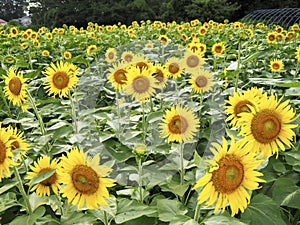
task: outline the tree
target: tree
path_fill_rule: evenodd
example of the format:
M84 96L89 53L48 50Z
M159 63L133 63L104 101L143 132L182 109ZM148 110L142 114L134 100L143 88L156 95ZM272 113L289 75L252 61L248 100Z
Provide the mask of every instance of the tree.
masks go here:
M1 19L3 19L7 21L14 19L20 18L24 16L25 16L25 9L28 5L28 2L25 0L1 0L0 3L0 13Z

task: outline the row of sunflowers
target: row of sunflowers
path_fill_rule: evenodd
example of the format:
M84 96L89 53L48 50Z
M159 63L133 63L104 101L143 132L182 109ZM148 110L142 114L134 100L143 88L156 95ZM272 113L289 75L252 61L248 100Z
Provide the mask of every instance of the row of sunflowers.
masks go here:
M203 22L194 20L184 23L152 21L133 22L129 27L121 23L114 25L100 25L90 22L86 28L67 26L51 29L43 27L37 30L6 25L0 27L1 92L0 117L0 224L58 224L155 224L187 225L202 224L208 225L217 224L297 224L300 216L299 161L299 121L300 29L298 23L286 29L278 25L268 27L262 23L248 25L240 22Z

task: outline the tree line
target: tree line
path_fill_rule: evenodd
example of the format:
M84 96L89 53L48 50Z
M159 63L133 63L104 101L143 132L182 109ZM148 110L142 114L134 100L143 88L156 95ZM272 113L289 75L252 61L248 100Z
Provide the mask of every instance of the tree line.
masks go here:
M231 21L237 21L253 10L267 8L296 8L300 7L300 2L297 0L255 0L249 1L237 0L233 1L223 0L121 0L117 1L105 0L1 0L0 5L0 14L2 19L7 20L19 18L25 15L24 9L29 9L29 13L32 20L32 27L38 27L42 26L51 27L59 27L64 24L69 25L74 25L77 27L86 27L88 22L95 22L106 25L111 24L117 24L118 22L129 25L133 21L149 20L153 21L158 20L167 22L172 21L180 22L198 19L201 21L207 21L211 19L218 22L222 22L225 18Z

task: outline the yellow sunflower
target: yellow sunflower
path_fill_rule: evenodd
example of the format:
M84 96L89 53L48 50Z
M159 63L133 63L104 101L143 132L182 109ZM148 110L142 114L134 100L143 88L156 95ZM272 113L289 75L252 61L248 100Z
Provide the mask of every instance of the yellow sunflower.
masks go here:
M259 108L258 107L260 103L260 99L262 96L262 92L258 89L255 87L251 88L246 91L240 92L235 92L234 91L233 96L229 96L229 99L224 101L229 105L225 106L225 110L228 115L226 122L230 121L231 126L236 127L240 127L241 125L240 117L240 113L245 112L250 113L251 111L250 106L257 108Z
M270 65L269 65L272 72L280 72L284 67L284 62L283 64L282 60L275 59L270 61Z
M43 50L42 52L42 56L47 57L51 54L50 53L48 50Z
M176 105L171 107L171 110L167 110L164 116L160 125L161 132L160 133L162 138L168 138L168 142L174 142L172 141L181 142L179 143L184 142L192 139L197 131L199 125L199 121L194 114L192 110L186 107L184 107L180 105Z
M168 77L173 78L171 79L176 79L180 77L181 77L181 76L183 72L183 70L181 66L180 59L181 58L171 57L167 60L166 65L167 70L168 68Z
M21 107L23 111L27 111L28 107L27 103L27 95L26 91L28 86L25 82L29 79L23 78L23 74L20 72L16 72L18 71L14 68L10 68L7 72L7 76L4 76L4 81L6 85L4 88L4 93L7 98L11 101L12 101L13 105Z
M295 55L296 53L296 57L295 57L298 61L299 63L300 61L300 45L296 50Z
M264 175L256 170L263 160L257 160L254 153L249 148L242 148L239 142L236 142L232 137L230 147L225 139L224 136L222 145L213 142L211 150L214 155L214 157L211 162L210 167L207 173L197 181L193 189L203 187L198 196L198 204L205 202L205 206L215 205L214 213L217 213L220 208L223 214L227 205L229 202L232 217L240 211L244 212L250 202L251 195L250 197L249 191L255 190L259 188L259 182L266 182L259 177Z
M155 68L152 61L147 57L142 54L136 54L132 59L131 64L133 67L137 67L141 69L145 69L152 72L153 73L155 72Z
M18 33L18 28L16 27L11 27L10 29L10 33L11 37L13 37L17 36L19 32Z
M94 54L96 52L97 48L97 46L95 45L90 45L90 47L89 45L87 49L86 52L87 50L87 55L89 55L89 56Z
M63 54L64 58L67 59L71 59L72 57L72 56L71 52L67 51L66 50Z
M271 44L276 43L277 37L277 32L269 32L266 37L267 41L267 42Z
M159 38L160 43L163 45L164 45L168 44L169 40L169 38L165 35L160 35Z
M58 159L54 159L51 161L49 156L42 156L44 157L40 157L37 161L35 161L33 166L31 165L29 166L32 171L33 172L27 172L28 176L24 179L31 180L38 175L49 171L56 170L50 177L34 185L30 190L31 191L35 191L37 195L41 196L42 197L51 195L51 189L57 196L59 193L60 186L59 179L60 177L57 171L59 167Z
M73 148L67 155L63 155L61 161L61 167L58 171L60 178L60 182L64 185L61 190L62 196L67 198L69 203L74 205L78 204L78 209L82 208L85 204L88 209L95 209L103 205L107 205L106 199L110 198L109 197L109 193L107 189L109 187L113 187L115 184L115 180L105 177L109 175L111 171L111 169L101 165L99 165L100 158L99 153L92 158L87 156L82 149L80 150L77 148Z
M45 85L45 89L47 89L48 95L52 95L55 97L57 94L60 98L67 97L68 97L69 90L74 88L79 80L77 76L79 73L77 68L74 64L66 62L60 61L56 63L56 65L53 63L50 64L43 73L46 77Z
M215 43L212 47L212 51L213 55L217 56L221 56L222 54L225 50L225 45L222 43Z
M253 149L259 153L261 153L262 157L270 157L276 153L278 156L278 146L283 152L285 149L285 145L291 148L293 137L296 135L292 129L297 127L297 124L291 124L296 119L295 115L296 113L291 107L288 100L280 103L283 97L278 100L276 95L273 94L269 96L265 95L261 96L260 102L261 102L258 109L249 105L251 111L246 113L239 113L240 119L243 124L241 127L240 135L244 136L243 141L245 145L245 148Z
M138 101L142 101L146 99L155 94L155 88L158 88L157 82L155 77L152 76L153 72L143 67L142 69L133 66L128 68L127 81L127 85L124 89L124 90L127 95L131 95L134 100Z
M212 86L212 80L210 72L206 70L202 70L202 69L196 73L192 74L189 80L189 81L191 85L192 90L197 93L201 93L209 91Z
M117 63L107 70L109 71L108 79L112 84L115 89L115 90L119 91L123 89L127 84L127 75L126 75L128 71L127 71L128 69L126 67L127 64L123 63Z
M26 151L29 150L29 145L24 138L24 132L19 132L17 128L13 128L11 125L7 127L6 130L9 134L10 135L9 140L12 141L11 145L11 149L12 151L16 150L20 150L21 151L21 155L26 155Z
M106 51L105 56L106 62L111 63L115 62L117 58L117 51L113 48L108 48Z
M0 126L0 183L2 180L2 178L6 177L10 177L11 175L10 171L10 167L12 167L16 165L16 164L12 159L14 156L11 150L11 147L13 140L10 140L10 134L6 129L1 127L1 124Z
M126 51L122 53L121 58L123 61L127 63L131 63L134 57L134 54L130 51Z
M158 88L163 89L166 85L168 78L167 73L168 75L168 71L165 66L166 65L157 65L159 64L155 65L155 73L154 73L151 75L155 77L157 82Z
M196 73L201 69L203 68L203 66L205 63L204 59L199 55L188 50L185 53L183 58L181 62L182 64L182 68L187 72L191 74Z
M207 32L207 28L203 26L201 26L198 31L198 33L202 36L204 36Z

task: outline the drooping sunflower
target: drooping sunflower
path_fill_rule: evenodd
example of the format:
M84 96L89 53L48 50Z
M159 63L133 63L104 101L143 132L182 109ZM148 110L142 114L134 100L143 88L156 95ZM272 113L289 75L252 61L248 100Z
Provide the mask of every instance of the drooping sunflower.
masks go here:
M181 66L180 58L174 57L170 57L165 64L167 69L168 69L168 77L173 78L171 79L175 79L180 78L183 72L183 68Z
M7 76L4 76L4 81L6 85L4 88L4 93L7 98L13 103L13 105L21 107L23 111L27 111L28 107L27 102L27 95L26 91L28 86L25 82L29 79L23 77L23 75L20 71L18 73L16 68L10 68L7 72Z
M196 73L192 74L189 80L192 90L197 93L201 93L209 91L212 86L212 81L211 74L209 71L201 69Z
M51 63L43 72L43 74L46 75L45 88L50 96L52 95L55 97L57 94L60 98L67 97L68 97L69 90L73 89L76 85L79 80L77 76L79 73L77 68L74 64L66 62L60 61L56 63L57 64Z
M204 201L206 206L215 205L214 213L217 213L220 208L223 214L228 203L229 203L231 211L231 216L235 216L239 211L244 212L250 202L251 197L248 190L255 190L259 188L259 182L266 182L259 177L264 175L256 170L258 166L262 163L262 160L257 160L254 152L247 148L242 148L239 142L235 142L235 140L232 136L230 146L228 146L227 140L223 137L222 145L213 142L211 150L214 156L210 164L210 167L207 173L197 181L193 189L198 189L199 187L203 187L198 196L198 204L202 204Z
M152 96L156 93L155 88L158 88L157 82L155 77L152 76L153 73L152 70L149 70L144 67L141 70L139 67L135 66L130 66L132 67L128 67L127 80L127 85L124 89L124 92L128 95L133 96L131 97L137 101L143 101L151 96Z
M269 65L272 72L280 72L284 67L284 62L283 64L282 60L275 59L270 61L270 65Z
M41 196L42 197L51 195L51 189L57 196L59 193L60 185L59 180L60 176L57 172L59 165L58 159L52 159L51 161L49 156L43 156L38 159L38 160L34 162L34 164L29 166L32 171L33 172L27 172L28 176L24 179L31 180L38 175L52 170L56 170L50 177L34 185L30 190L31 191L35 191L37 195Z
M109 193L107 189L109 187L113 187L115 184L115 180L109 178L105 178L111 173L111 169L102 165L99 165L100 158L99 153L92 158L87 156L82 149L74 148L66 154L68 155L63 155L61 159L61 167L58 171L60 178L60 182L64 185L61 190L62 196L67 198L69 203L74 205L78 204L78 209L82 208L85 204L88 209L95 209L100 206L107 205L106 199L104 198L109 198Z
M115 48L108 48L106 51L105 56L106 62L111 63L115 62L117 58L117 52Z
M161 130L160 134L162 138L168 138L168 142L184 142L192 139L197 131L199 125L199 121L194 114L192 110L186 107L184 107L180 105L176 105L171 107L171 110L167 110L164 116L160 125Z
M11 145L13 141L13 140L8 139L10 138L10 136L9 132L7 132L6 128L2 128L0 123L0 183L2 180L2 178L11 176L10 169L12 167L16 165L16 164L12 159L14 156L11 150Z
M212 51L213 55L217 56L221 56L222 54L225 50L225 45L222 43L215 43L212 47Z
M224 101L229 105L225 106L225 110L228 115L226 122L230 121L230 125L234 127L240 127L241 125L240 117L240 113L245 112L250 113L251 111L250 106L255 107L253 108L258 108L262 94L261 90L260 90L255 87L253 87L245 91L239 92L235 92L234 91L233 96L229 96L229 99Z
M205 63L204 59L199 55L188 50L185 53L183 58L181 62L182 64L182 68L187 72L191 74L197 73L199 70L203 68L203 66Z
M261 153L262 157L270 157L276 153L278 156L279 147L283 152L285 149L285 145L291 148L293 137L296 135L292 129L297 127L299 125L291 123L296 119L295 115L296 113L291 107L288 100L281 103L283 97L278 100L277 96L273 94L268 97L266 94L261 97L260 102L261 102L258 109L249 105L250 112L246 113L240 113L240 119L243 124L241 127L240 135L244 136L243 141L245 148L253 149L259 153Z
M119 91L123 89L127 84L127 75L128 70L126 67L127 64L125 63L117 63L107 70L109 71L108 79L112 84L116 91Z

